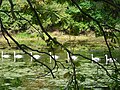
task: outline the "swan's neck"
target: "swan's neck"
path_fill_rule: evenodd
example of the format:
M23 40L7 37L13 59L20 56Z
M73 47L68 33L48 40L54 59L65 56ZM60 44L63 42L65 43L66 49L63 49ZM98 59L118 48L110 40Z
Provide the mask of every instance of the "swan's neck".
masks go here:
M14 62L16 62L15 54L16 54L14 50Z
M3 63L3 50L1 53L2 61Z
M31 63L33 59L33 58L31 55ZM29 53L32 55L32 52Z
M29 53L32 55L32 52Z
M49 52L50 55L53 55L51 54L53 53Z
M14 52L14 57L16 54L14 50Z
M70 62L70 55L67 51L67 56L68 60L67 58L68 62Z
M1 53L1 57L3 57L3 50Z
M91 54L92 60L93 58L93 54Z
M68 51L67 54L68 60L70 60L70 57Z
M106 55L105 54L106 60L108 60L108 56Z
M52 59L50 55L50 64L52 61ZM48 53L51 55L51 52Z
M106 59L106 64L108 64L108 57L109 56L105 55Z

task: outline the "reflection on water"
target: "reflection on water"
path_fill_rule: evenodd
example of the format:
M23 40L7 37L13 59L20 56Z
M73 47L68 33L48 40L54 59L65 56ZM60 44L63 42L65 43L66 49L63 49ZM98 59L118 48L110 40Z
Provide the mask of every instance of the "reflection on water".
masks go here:
M4 56L8 54L12 57L8 58L3 58L3 63L1 59L0 64L0 90L22 90L35 90L39 89L46 90L61 90L66 84L69 79L70 76L72 71L70 64L65 62L66 59L67 61L67 53L62 51L60 52L60 51L55 53L60 57L58 60L59 61L65 65L67 67L69 67L69 69L62 69L64 68L60 65L59 64L59 69L56 70L58 71L53 73L56 75L56 79L52 79L52 78L50 75L45 77L41 77L47 69L43 66L42 66L38 63L36 63L33 59L33 62L31 62L31 58L30 56L23 53L16 53L23 55L23 58L16 58L16 62L14 62L14 54L12 53L4 52ZM94 88L94 90L109 90L107 86L108 86L107 83L109 83L109 77L106 76L105 71L96 65L97 64L92 64L91 61L85 59L81 57L78 57L78 59L75 63L77 68L76 70L77 74L77 79L81 81L79 82L80 86L82 84L85 88L86 86L85 90L92 90L93 86ZM94 50L90 51L79 50L74 53L79 53L91 58L91 54L94 54L94 56L100 57L102 60L99 62L104 65L105 63L105 59L104 55L106 54L110 55L109 54L107 51L103 51L99 50L98 51ZM41 56L39 60L47 65L51 68L54 66L54 62L53 60L51 64L49 61L50 61L50 57L47 55L43 54L39 54ZM120 60L119 50L117 50L113 52L113 56L117 58ZM106 66L104 67L108 67L110 69L109 72L112 73L112 70L110 70L114 67ZM38 54L39 53L32 53L34 54ZM2 55L1 58L2 60ZM84 81L83 79L84 76Z

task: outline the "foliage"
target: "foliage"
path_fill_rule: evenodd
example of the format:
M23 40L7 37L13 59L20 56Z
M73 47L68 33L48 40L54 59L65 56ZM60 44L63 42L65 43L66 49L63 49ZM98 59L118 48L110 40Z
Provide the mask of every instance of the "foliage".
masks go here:
M0 10L1 10L0 14L4 24L8 30L13 30L11 31L18 30L19 33L22 29L24 32L24 29L28 29L27 28L26 24L29 23L24 19L31 20L31 15L30 15L26 13L24 12L26 11L22 12L22 9L25 7L26 3L24 0L21 1L17 0L19 1L15 0L14 1L14 5L15 3L14 9L15 13L14 11L16 18L15 19L12 17L14 16L12 16L10 11L12 10L10 9L11 7L9 3L9 2L4 0L2 3L1 9Z
M56 38L49 35L47 31L61 31L65 33L66 34L77 35L85 33L85 34L90 31L94 32L96 36L103 36L107 46L110 55L112 58L112 53L111 49L113 45L112 44L111 42L118 43L119 45L119 34L118 26L120 21L119 17L120 13L118 11L120 10L119 6L118 6L120 2L118 0L112 1L105 1L107 0L102 1L98 0L71 0L67 1L61 0L25 0L27 1L23 0L22 1L18 0L11 0L5 1L7 0L2 0L0 3L1 7L0 12L0 18L1 28L2 34L7 41L9 45L10 45L9 41L5 34L5 33L11 38L22 51L31 56L33 56L29 54L27 50L35 51L39 53L43 53L49 56L53 59L54 63L54 65L53 66L49 66L42 61L37 60L35 59L36 62L40 63L40 65L45 67L49 70L46 70L46 68L44 73L51 73L52 77L55 78L55 76L53 72L56 68L60 68L59 64L60 65L65 69L65 64L59 61L55 60L49 53L51 51L54 55L56 48L60 47L64 50L69 53L70 62L65 61L67 62L70 67L71 70L66 73L64 77L69 77L69 75L71 76L67 84L67 88L74 88L74 90L78 90L79 88L78 84L85 82L86 78L85 75L81 75L83 74L77 72L76 68L82 64L78 63L76 62L78 61L73 61L72 57L70 56L75 55L92 61L94 61L84 55L82 55L78 53L75 54L68 49L67 47L62 44L58 42ZM19 35L23 37L26 35L32 34L35 38L39 35L49 48L47 52L43 52L36 49L30 48L29 46L22 44L18 43L9 33L8 31L9 29L11 34L12 33L26 32ZM105 71L108 78L109 77L111 81L112 79L112 85L108 86L114 89L119 88L118 81L119 83L119 70L115 62L113 62L114 69L113 67L112 69L112 73L107 70L105 66L97 62L94 62ZM99 78L95 76L99 74L93 74L92 79L96 81ZM10 74L9 72L4 75L8 76ZM19 82L17 83L13 81L14 84L18 84L19 86ZM81 85L81 89L83 89L84 85ZM112 40L109 44L108 41L110 39ZM19 77L21 77L21 75L15 74ZM22 73L20 68L19 72ZM24 70L27 72L28 68L27 70ZM15 75L13 72L13 76Z
M96 34L98 36L102 35L102 34L98 28L98 27L90 18L86 16L82 13L75 7L73 5L70 1L58 0L51 1L49 0L41 1L33 0L32 2L36 9L39 14L39 16L43 25L46 29L51 31L56 30L62 30L63 32L75 35L79 35L82 31L88 32L86 31L93 30ZM110 25L110 26L115 28L117 24L118 26L120 21L119 16L119 12L117 12L117 9L111 6L108 9L109 5L104 2L100 1L86 0L87 1L82 0L80 1L78 1L79 6L81 7L83 11L89 14L101 23L101 24L106 25ZM14 5L15 3L14 10L16 11L15 13L17 20L18 21L14 20L10 14L10 13L1 12L1 16L3 19L4 24L9 28L7 29L17 30L26 29L28 28L28 24L27 23L32 20L32 23L37 24L39 23L36 21L36 17L31 13L31 9L30 8L25 0L19 1L21 0L14 0ZM3 1L1 10L10 11L10 6L8 2L7 1ZM119 4L119 1L115 0L116 4ZM29 21L27 21L25 20L21 17L23 17ZM19 11L19 15L18 13ZM107 28L106 26L105 28ZM27 28L24 28L25 27ZM114 35L113 36L114 38Z

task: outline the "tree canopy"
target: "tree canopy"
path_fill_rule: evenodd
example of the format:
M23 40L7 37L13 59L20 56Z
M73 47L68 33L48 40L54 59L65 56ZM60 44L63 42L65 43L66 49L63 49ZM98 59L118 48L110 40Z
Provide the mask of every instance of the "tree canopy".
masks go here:
M35 51L39 53L44 53L50 56L51 56L49 53L40 51L30 47L19 43L10 35L14 33L16 34L20 32L24 32L31 33L36 32L46 43L46 45L48 45L50 49L50 52L55 47L60 47L69 53L71 64L72 70L73 68L72 75L72 76L68 85L72 83L74 84L74 90L78 90L78 83L76 75L76 66L71 57L71 55L73 55L80 56L84 58L92 61L91 59L83 55L74 53L72 52L65 46L59 42L58 42L56 38L51 37L51 35L47 33L49 32L47 31L59 31L64 33L65 34L73 35L75 36L92 32L94 32L96 37L103 36L107 46L110 55L113 59L110 43L108 43L108 39L110 39L112 43L117 43L118 47L120 47L120 41L119 43L120 35L120 0L68 0L1 0L0 3L1 6L0 11L0 16L1 30L2 34L7 41L10 46L9 40L6 36L6 35L12 39L21 50L32 57L28 52L26 48L30 50ZM115 69L114 73L115 73L113 76L108 72L104 66L99 63L94 61L97 65L101 67L105 70L107 75L113 80L115 81L116 85L116 86L112 88L118 88L119 86L119 80L118 76L120 73L118 67L117 67L115 62L113 61ZM35 60L44 66L50 71L47 72L52 74L51 75L55 78L53 71L57 67L58 63L59 63L64 66L61 62L57 62L53 57L55 63L54 67L52 69L42 62L37 60L33 57ZM33 28L35 29L31 29L31 27Z

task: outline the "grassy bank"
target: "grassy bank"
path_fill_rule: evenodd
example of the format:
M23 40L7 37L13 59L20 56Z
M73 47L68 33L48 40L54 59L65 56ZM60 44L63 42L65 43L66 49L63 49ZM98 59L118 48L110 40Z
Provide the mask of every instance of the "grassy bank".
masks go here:
M9 53L12 57L8 59L4 59L2 63L0 63L0 67L1 69L0 73L1 77L0 79L1 83L0 88L4 89L5 88L7 90L12 88L17 90L20 89L32 90L39 89L43 90L41 89L53 90L53 86L54 88L55 89L62 90L65 86L69 79L71 75L72 70L70 64L65 62L67 58L67 53L63 51L59 51L59 52L55 54L60 57L57 61L61 62L65 67L70 69L63 69L63 68L60 63L56 73L56 69L54 70L53 71L56 78L54 79L49 75L45 77L43 73L46 73L46 68L37 63L30 63L31 57L27 55L23 54L25 53L20 53L25 57L22 59L17 59L17 62L12 62L14 61L13 56L13 51L14 49L18 50L16 45L15 45L13 41L10 40L12 47L9 47L5 39L2 37L0 40L0 47L8 52L12 52L10 53ZM82 35L80 36L76 36L64 35L60 33L57 34L53 33L49 33L52 37L57 38L58 41L63 44L71 50L71 49L78 53L87 57L91 58L91 53L93 53L95 57L96 56L101 58L100 64L104 65L105 68L108 69L110 74L112 74L114 69L113 65L112 64L108 65L105 65L105 61L104 54L105 54L109 53L103 49L107 49L105 42L103 37L99 37L97 38L93 36L86 36ZM98 67L98 65L92 63L88 60L79 56L77 61L74 62L76 66L76 74L78 82L79 85L90 90L93 90L94 87L100 87L100 89L108 87L112 87L112 86L114 82L111 82L109 77L107 76L105 71L100 67ZM33 36L29 34L23 33L22 33L12 36L21 44L25 44L35 49L46 47L46 43L40 38L35 35L36 36ZM50 67L50 68L54 66L53 63L49 63L50 59L48 55L43 54L39 54L41 55L40 61L44 63ZM113 56L119 60L120 57L118 51L114 51ZM72 84L71 87L72 89Z
M58 41L67 47L68 47L72 48L71 47L76 50L79 49L100 49L102 48L103 50L107 48L103 37L97 37L97 39L94 35L94 34L90 36L80 35L80 36L64 35L62 33L58 33L57 31L57 33L53 32L54 33L49 33L52 37L56 38ZM38 34L34 35L24 33L20 33L18 34L13 36L15 39L16 40L21 44L24 44L33 48L37 49L41 48L46 47L46 45L45 41L44 41L39 37L36 35ZM9 49L17 49L17 47L13 41L8 38L10 42L11 46L10 48L9 45L8 45L6 40L5 40L3 36L1 39L0 37L0 49L4 49L8 50ZM47 36L44 37L47 38Z

